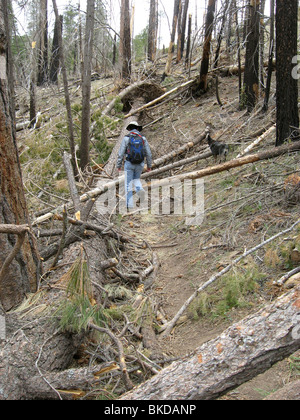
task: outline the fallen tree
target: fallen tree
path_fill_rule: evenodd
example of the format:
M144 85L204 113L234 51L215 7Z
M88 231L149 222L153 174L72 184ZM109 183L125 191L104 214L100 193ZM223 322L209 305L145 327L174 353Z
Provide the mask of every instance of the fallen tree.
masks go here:
M175 177L167 178L163 179L152 184L152 187L158 187L172 184L172 181L179 182L189 179L193 180L202 178L219 173L232 169L260 161L266 160L278 157L288 153L300 151L300 141L294 143L275 148L262 152L235 159L218 165L213 166L197 171L182 174Z
M121 397L122 400L210 400L215 399L267 370L273 365L297 351L300 345L299 322L300 300L300 286L277 299L274 303L262 309L258 312L231 326L217 338L204 344L196 350L193 356L173 363L148 381Z
M102 114L104 115L108 115L114 107L117 101L129 102L131 98L136 97L143 97L145 101L150 101L158 96L163 95L163 89L159 85L143 80L134 83L127 87L119 93L117 97L115 98L107 105Z
M182 174L175 177L166 178L156 182L151 185L153 187L158 187L171 184L172 180L179 182L188 179L198 179L235 168L254 163L260 161L275 158L288 153L300 151L300 141L294 143L271 149L270 150L236 159L217 165L213 166L197 171ZM118 185L122 182L124 182L124 177L119 177L88 192L83 194L80 198L80 202L85 202L91 199L96 198L105 193L111 188ZM60 206L52 211L40 217L33 221L33 226L37 225L52 218L58 213L62 213L64 206ZM143 175L144 179L149 178L153 175L150 171L149 173ZM72 205L72 202L66 204L68 210Z
M276 125L272 125L270 128L261 135L244 150L237 156L237 158L241 157L249 153L252 149L258 145L263 141L271 134L272 134L276 132Z
M189 87L196 83L196 80L191 80L187 82L186 82L179 86L166 93L150 102L136 109L135 109L126 115L125 118L128 118L133 116L156 104L160 102L167 97L177 92L181 89L184 89Z

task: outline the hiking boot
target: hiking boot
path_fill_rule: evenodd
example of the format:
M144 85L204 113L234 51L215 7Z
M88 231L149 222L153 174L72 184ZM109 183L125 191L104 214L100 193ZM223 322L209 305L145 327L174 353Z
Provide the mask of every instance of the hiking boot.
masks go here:
M137 196L138 196L141 202L144 201L145 197L145 190L142 189L137 192Z

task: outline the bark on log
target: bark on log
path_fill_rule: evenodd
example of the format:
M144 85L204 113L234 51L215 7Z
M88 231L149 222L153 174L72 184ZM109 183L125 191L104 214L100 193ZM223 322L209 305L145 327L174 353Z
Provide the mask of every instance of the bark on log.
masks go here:
M30 395L30 400L59 400L57 399L66 400L72 400L83 397L87 393L99 382L99 371L104 370L103 365L97 365L90 368L81 368L64 370L63 372L48 373L43 377L37 375L29 379L26 385L28 395ZM108 371L119 370L118 364L112 362L111 367L106 368Z
M266 131L253 142L244 150L237 156L237 158L241 157L247 154L254 148L267 138L270 134L272 134L276 132L276 125L274 125Z
M272 304L262 309L257 313L246 318L230 327L217 338L206 343L197 349L194 355L183 360L175 362L148 381L121 397L121 400L210 400L215 399L270 368L274 364L297 351L300 346L299 321L300 303L300 286L290 292L282 296Z
M230 67L221 68L220 73L222 77L226 77L236 75L239 73L239 67L237 66L228 66ZM274 59L272 64L273 66L273 70L277 69L276 68L276 62ZM262 64L264 64L264 67L268 67L269 63L270 62L266 61ZM244 72L245 70L245 66L241 66L241 72Z
M64 370L68 367L81 342L81 337L68 334L63 334L57 331L54 326L50 326L48 321L38 319L32 322L25 321L21 321L12 315L6 315L6 340L0 342L0 400L14 400L39 399L45 396L41 393L32 394L32 378L37 377L41 378L41 384L46 380L41 376L41 372L56 372ZM45 385L49 392L48 397L51 393L51 388L46 382Z

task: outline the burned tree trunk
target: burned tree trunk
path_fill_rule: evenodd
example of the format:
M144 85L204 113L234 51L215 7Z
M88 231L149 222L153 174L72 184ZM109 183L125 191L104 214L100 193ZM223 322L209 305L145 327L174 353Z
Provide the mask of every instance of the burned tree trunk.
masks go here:
M207 12L206 21L205 34L205 38L203 50L203 55L201 64L200 75L200 82L197 88L197 92L202 90L207 91L207 79L209 67L210 51L213 29L214 17L216 4L216 0L209 0L208 8Z
M48 82L48 0L40 0L40 11L39 32L38 55L38 71L37 82L38 86L42 86Z
M131 58L131 40L130 21L129 0L122 0L121 5L121 12L120 35L120 44L119 48L121 64L121 78L125 80L130 80L131 78L132 65Z
M93 51L94 29L95 0L89 0L87 3L87 11L86 28L84 52L83 77L82 90L82 116L81 133L80 156L80 166L82 171L84 171L89 162L90 134L90 124L91 106L90 102L91 94L91 79L92 63Z
M189 0L185 0L184 2L182 18L181 26L182 24L181 37L180 48L179 57L178 57L180 62L181 58L182 60L185 44L186 35L187 17L189 5Z
M250 31L248 35L246 51L246 58L244 79L245 89L245 99L247 108L250 113L253 109L257 101L259 89L259 29L260 21L259 8L260 0L251 0L249 8L250 8Z
M174 48L176 32L178 21L179 13L181 2L181 0L174 0L174 10L173 21L171 37L168 53L167 64L166 62L165 70L162 77L162 81L164 81L166 77L170 74L172 62L172 60L174 52Z
M65 57L63 49L62 24L64 18L59 16L56 0L52 0L55 14L57 27L56 26L57 34L57 44L58 48L56 52L57 55L58 65L61 64L63 80L66 107L68 123L69 139L70 150L72 157L72 164L74 172L77 176L76 159L75 144L74 135L73 118L72 113L70 96L68 86L68 82L67 71L65 61Z
M276 146L280 146L287 140L293 137L294 129L299 127L298 102L298 77L295 77L293 70L295 64L294 57L297 56L298 0L293 0L288 3L282 0L278 0L276 6L276 52L277 84L276 89L277 111L277 133Z
M60 43L59 41L60 37L60 33L62 33L63 17L64 16L59 16L58 18L56 17L53 40L52 49L52 53L50 69L50 75L49 75L51 84L52 83L57 84L59 71L60 61L59 57L60 53L59 48L60 50Z
M148 32L148 59L153 62L154 62L156 57L157 43L157 1L155 0L151 0L150 5L149 25Z
M265 97L264 102L263 111L266 112L268 111L271 86L271 82L273 69L274 47L274 43L275 21L275 0L271 0L271 4L270 7L271 9L270 14L271 12L270 21L270 39L269 56L268 73L265 92Z
M230 327L214 340L208 342L198 348L193 356L174 363L148 381L122 397L123 400L208 400L215 399L270 368L274 364L297 351L300 345L299 322L300 298L300 287L282 296L274 303Z

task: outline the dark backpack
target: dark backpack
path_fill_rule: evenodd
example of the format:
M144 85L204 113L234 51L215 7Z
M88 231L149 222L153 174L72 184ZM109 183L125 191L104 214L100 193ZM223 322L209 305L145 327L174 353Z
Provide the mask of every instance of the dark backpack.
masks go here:
M133 132L132 131L129 135L129 141L127 153L127 160L134 164L140 164L144 161L145 157L144 150L144 140L142 136L137 133Z

